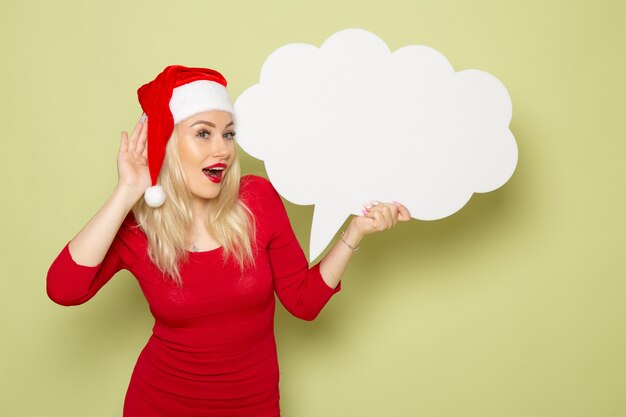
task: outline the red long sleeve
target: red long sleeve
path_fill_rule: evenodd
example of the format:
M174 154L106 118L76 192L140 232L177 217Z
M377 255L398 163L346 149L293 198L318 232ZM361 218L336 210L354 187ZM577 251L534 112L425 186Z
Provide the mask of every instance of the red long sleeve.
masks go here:
M80 265L74 261L69 250L69 241L64 247L50 267L47 276L47 294L55 303L66 306L78 305L84 303L90 299L121 269L129 269L135 260L136 245L141 248L141 237L138 230L134 226L134 219L130 213L120 228L110 248L102 262L95 266L88 266Z
M274 288L281 302L289 312L295 316L304 320L313 320L333 295L341 290L341 282L334 290L324 282L319 270L319 262L309 269L307 260L290 224L285 208L279 195L268 180L258 177L257 181L261 182L260 186L268 189L262 194L267 196L268 203L271 211L275 228L269 242L268 251L274 279Z

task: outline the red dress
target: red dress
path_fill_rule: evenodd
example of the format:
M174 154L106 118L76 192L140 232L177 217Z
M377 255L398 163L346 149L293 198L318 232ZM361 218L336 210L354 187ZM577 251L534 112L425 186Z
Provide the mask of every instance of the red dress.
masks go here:
M304 320L313 320L333 294L340 290L340 285L332 290L323 280L319 271L319 263L310 268L290 225L284 206L273 186L264 177L244 176L241 181L240 196L254 214L256 221L256 266L241 273L235 261L224 262L221 248L204 252L190 252L188 262L181 266L182 290L166 280L147 256L147 239L144 233L138 228L131 213L120 228L101 265L90 267L73 262L67 244L50 267L47 278L47 291L50 298L58 304L75 305L87 302L119 269L127 269L136 277L155 319L153 333L139 356L131 377L124 404L124 417L235 417L279 417L278 365L273 323L275 304L274 291L288 311Z

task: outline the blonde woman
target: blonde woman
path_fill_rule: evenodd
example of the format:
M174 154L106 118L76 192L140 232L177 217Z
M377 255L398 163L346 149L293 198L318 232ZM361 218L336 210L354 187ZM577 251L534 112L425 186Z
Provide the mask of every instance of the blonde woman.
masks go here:
M310 267L293 232L282 201L270 182L258 176L241 176L234 139L236 134L233 110L226 91L226 80L219 72L209 69L171 66L137 91L144 114L129 136L123 131L118 157L118 184L104 205L60 253L51 266L47 278L47 294L56 303L69 306L87 302L118 270L127 269L136 277L155 318L153 332L136 363L125 398L123 415L127 417L279 416L278 367L273 326L276 293L283 305L295 316L312 321L335 292L340 291L340 278L364 235L392 227L397 221L411 218L406 208L398 203L375 203L363 210L363 216L353 217L341 239L318 264Z

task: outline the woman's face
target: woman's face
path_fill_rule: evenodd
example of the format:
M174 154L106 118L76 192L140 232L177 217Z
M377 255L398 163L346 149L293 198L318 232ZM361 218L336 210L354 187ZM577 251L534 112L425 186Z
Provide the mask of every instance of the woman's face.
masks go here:
M180 122L177 126L178 144L178 151L187 186L194 198L205 199L215 198L219 194L222 179L235 158L235 145L234 141L235 129L231 114L223 111L210 111L197 114Z

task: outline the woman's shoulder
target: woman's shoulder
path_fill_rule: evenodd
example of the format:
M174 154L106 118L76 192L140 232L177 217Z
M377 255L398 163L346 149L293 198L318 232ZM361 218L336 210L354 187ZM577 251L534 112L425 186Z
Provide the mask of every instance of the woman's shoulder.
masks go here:
M114 242L115 245L121 245L132 250L145 250L147 243L147 237L142 229L139 225L132 211L130 211L122 223L119 229Z
M250 208L257 207L265 207L272 208L277 204L283 204L278 193L270 181L263 177L256 175L249 174L241 177L240 186L240 197Z
M274 198L279 195L269 180L261 176L250 174L248 174L241 177L240 184L240 193L243 198L257 197L270 198Z
M133 265L138 256L146 253L147 247L147 237L138 225L134 215L131 210L123 220L116 233L106 254L105 259L111 259L116 255L122 260L121 268L128 269Z
M121 226L120 227L120 231L126 231L130 233L139 233L139 234L143 233L138 225L138 223L132 210L127 215L123 221Z
M242 190L248 188L255 188L272 187L272 186L269 180L261 176L252 174L241 175L240 183L240 187Z
M289 221L287 215L284 205L280 196L270 181L263 177L255 175L246 175L241 177L240 190L240 198L253 213L256 221L258 236L262 235L264 229L270 236L279 227Z

